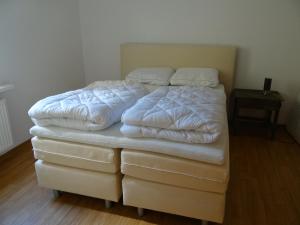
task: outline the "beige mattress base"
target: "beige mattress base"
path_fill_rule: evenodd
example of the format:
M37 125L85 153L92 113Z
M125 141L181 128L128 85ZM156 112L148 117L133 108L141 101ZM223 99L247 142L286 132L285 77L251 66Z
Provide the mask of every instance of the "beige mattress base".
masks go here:
M141 179L176 186L203 191L215 192L222 194L226 192L229 178L229 168L228 151L227 151L225 163L224 165L214 165L206 163L160 154L127 149L123 149L121 153L121 170L122 174Z
M164 212L184 216L212 222L222 223L223 221L225 206L225 194L214 193L179 187L138 179L125 175L122 181L123 195L123 201L124 205Z
M118 202L122 194L121 182L122 176L120 172L115 173L107 173L103 172L86 170L49 163L45 162L41 160L37 160L35 164L35 168L38 182L39 185L47 188L62 191L78 194L107 200L111 201Z
M58 141L56 140L37 137L33 137L31 141L32 143L35 158L48 162L61 165L89 170L111 173L116 173L120 171L120 149L116 149L90 145L86 144L82 144L65 141Z
M34 137L32 140L34 155L38 160L35 165L39 185L48 188L102 199L118 202L122 194L122 182L123 184L124 205L127 205L190 217L198 219L216 222L222 222L224 214L225 202L225 195L229 178L229 164L228 149L226 149L225 158L225 164L221 165L215 165L168 155L128 149L123 150L98 146L55 140L46 138ZM125 176L123 182L121 171Z

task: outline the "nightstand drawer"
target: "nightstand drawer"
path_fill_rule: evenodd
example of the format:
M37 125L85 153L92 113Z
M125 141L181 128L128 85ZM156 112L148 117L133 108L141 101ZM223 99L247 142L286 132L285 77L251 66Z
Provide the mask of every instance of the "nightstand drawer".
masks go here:
M249 108L262 109L271 110L275 110L281 107L281 102L275 101L267 101L260 99L247 99L243 98L245 99L236 99L235 101L235 105L236 103L238 107Z

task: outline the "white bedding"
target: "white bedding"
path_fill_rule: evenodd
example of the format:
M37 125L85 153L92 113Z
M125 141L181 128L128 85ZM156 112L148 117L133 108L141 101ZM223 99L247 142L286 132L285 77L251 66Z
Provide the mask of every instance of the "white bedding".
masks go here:
M169 85L171 76L175 71L173 68L169 67L147 67L149 68L143 67L145 68L138 68L132 71L126 76L126 80L128 80L145 84L156 85Z
M147 84L143 84L145 88L146 88L149 93L154 91L160 87L161 87L161 85L157 85Z
M217 89L206 87L172 86L161 87L148 95L142 98L132 107L125 111L122 117L122 121L125 125L121 128L121 132L128 137L145 137L169 139L175 141L191 143L211 143L217 140L224 128L226 113L226 96L224 92Z
M147 94L147 90L141 84L125 81L98 81L82 89L71 91L53 96L48 97L39 101L33 106L31 108L28 113L36 125L43 126L48 126L52 125L62 127L72 128L84 130L98 130L106 128L119 121L123 112L134 104L138 99Z
M50 126L46 127L35 126L30 129L31 135L46 138L64 141L68 141L85 144L96 145L109 148L125 148L145 151L164 154L198 161L220 165L224 163L226 149L229 147L228 131L227 124L224 128L224 130L216 142L209 144L192 144L168 141L169 140L146 138L126 138L120 131L121 123L118 123L104 130L90 132L86 131L63 128Z

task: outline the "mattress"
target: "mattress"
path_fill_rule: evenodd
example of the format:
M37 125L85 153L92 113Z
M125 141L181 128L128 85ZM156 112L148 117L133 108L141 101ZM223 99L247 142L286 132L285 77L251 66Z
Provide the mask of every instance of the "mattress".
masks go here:
M100 146L108 148L124 148L164 154L178 157L188 159L210 163L220 165L224 164L225 154L225 149L227 149L229 145L228 130L227 125L225 128L220 137L216 142L209 144L192 144L168 141L169 140L161 140L149 138L139 138L137 139L124 137L120 131L121 123L118 123L104 130L91 132L55 127L43 127L35 126L30 129L31 135L40 137L85 144Z
M189 160L167 155L126 149L123 149L121 153L121 173L133 177L150 181L192 189L203 191L206 191L218 193L226 193L229 177L229 153L227 148L226 151L226 159L224 165L215 165Z
M110 173L115 173L119 172L120 168L120 149L114 148L107 148L93 145L89 145L70 142L64 141L59 141L43 138L35 137L31 139L35 158L43 161L61 165L95 171Z

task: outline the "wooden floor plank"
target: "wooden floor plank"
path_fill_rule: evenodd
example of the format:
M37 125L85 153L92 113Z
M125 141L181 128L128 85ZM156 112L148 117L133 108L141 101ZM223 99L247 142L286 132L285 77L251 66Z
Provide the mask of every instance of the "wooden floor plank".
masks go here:
M247 131L236 136L230 136L230 150L231 172L228 192L224 225L300 225L300 147L284 130L280 128L276 140L272 141L259 133ZM82 225L164 225L193 225L200 224L199 220L147 210L144 217L138 218L135 207L124 207L121 202L117 203L110 209L105 209L103 200L73 194L65 193L57 199L53 198L51 190L39 187L37 183L34 168L34 160L29 141L0 157L0 225L71 225L75 224Z

